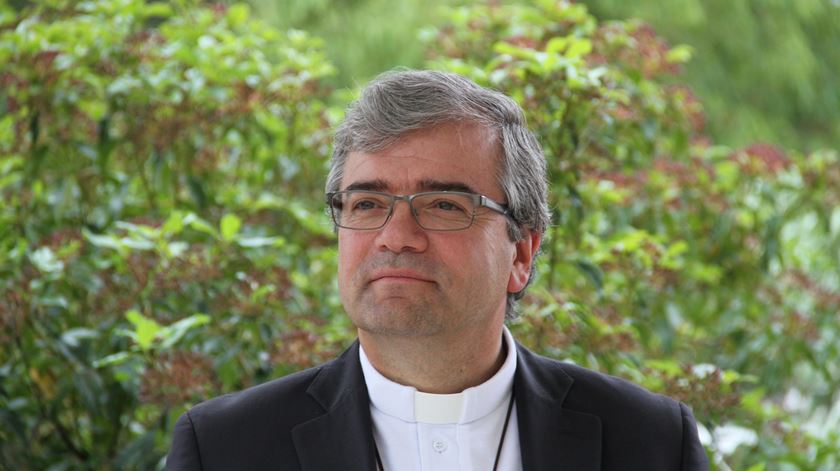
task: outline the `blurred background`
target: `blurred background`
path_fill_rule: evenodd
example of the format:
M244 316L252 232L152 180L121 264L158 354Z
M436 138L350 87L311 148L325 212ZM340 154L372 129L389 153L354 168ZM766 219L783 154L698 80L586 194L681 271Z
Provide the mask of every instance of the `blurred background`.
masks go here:
M840 141L840 122L837 111L840 107L840 56L837 2L829 0L769 1L678 0L667 2L644 0L629 2L614 0L578 1L601 21L631 19L641 19L671 44L685 44L691 47L692 57L678 81L688 84L701 100L708 118L708 131L716 140L739 146L761 141L806 150L837 146ZM470 4L453 0L403 1L354 0L335 2L324 0L255 0L250 3L261 17L282 29L293 28L305 30L324 39L326 53L339 70L332 83L342 87L352 86L396 65L422 67L424 63L424 46L418 34L443 20L443 8Z
M538 266L538 275L510 328L521 342L545 355L621 376L691 405L714 470L840 470L840 24L840 4L835 0L745 0L461 2L446 0L254 0L249 3L122 0L0 2L0 469L162 469L176 418L197 402L321 363L339 354L356 337L338 302L334 234L322 204L333 129L361 85L394 66L456 71L515 98L544 145L549 168L553 218Z

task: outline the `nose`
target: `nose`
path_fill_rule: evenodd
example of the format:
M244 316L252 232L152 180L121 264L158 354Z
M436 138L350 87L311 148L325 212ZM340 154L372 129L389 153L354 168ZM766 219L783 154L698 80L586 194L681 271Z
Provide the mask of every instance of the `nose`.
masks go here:
M426 231L419 226L415 218L407 201L396 201L391 217L384 227L379 230L376 242L380 250L386 250L394 253L411 252L421 252L425 251L428 245L428 240Z

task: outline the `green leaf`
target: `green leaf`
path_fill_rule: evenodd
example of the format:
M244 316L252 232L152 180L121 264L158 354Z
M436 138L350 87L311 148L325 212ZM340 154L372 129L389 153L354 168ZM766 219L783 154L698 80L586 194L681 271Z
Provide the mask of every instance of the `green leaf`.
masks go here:
M153 242L141 237L124 237L119 240L121 246L125 248L137 250L153 250L156 246Z
M210 235L214 237L218 237L217 231L208 223L193 213L188 213L183 219L183 223L191 228Z
M60 260L57 259L53 251L48 247L41 247L32 254L30 255L30 259L37 269L43 273L54 273L62 271L64 268L64 263Z
M682 369L676 361L672 360L662 360L652 359L646 361L645 364L647 367L661 371L671 376L682 376L683 374Z
M109 355L93 362L93 368L100 368L108 366L112 366L121 364L131 358L131 353L124 351Z
M155 339L162 330L162 326L155 321L144 316L139 311L133 310L129 310L126 314L126 318L135 326L134 335L134 340L142 350L148 350L152 345Z
M228 213L223 216L220 222L220 230L222 238L227 241L232 240L240 230L242 223L241 219L234 214Z
M546 45L546 53L560 53L564 51L568 46L569 42L569 38L565 37L555 37L550 39Z
M107 248L121 251L125 249L125 248L120 239L113 235L109 234L98 235L92 233L83 227L82 232L86 240L96 247Z
M78 347L80 344L80 340L96 338L100 336L98 331L86 328L76 328L65 331L62 335L60 340L72 348Z
M161 347L167 349L173 346L190 330L196 327L208 324L211 320L209 315L197 313L180 320L160 330L159 337L161 340Z
M333 235L332 227L323 211L313 213L302 204L296 201L291 201L286 205L286 209L294 216L297 221L311 233L329 236Z
M520 59L527 59L529 60L533 59L535 55L535 51L528 49L522 48L506 42L499 42L493 45L493 50L498 54L505 54Z
M186 252L189 248L189 244L185 242L179 241L174 241L165 244L163 252L166 257L170 259L179 257Z
M283 247L286 243L285 239L278 237L260 237L257 236L253 237L243 237L237 238L236 242L239 246L247 248L254 248L270 246L278 247Z
M575 38L571 42L564 56L571 58L575 58L584 56L588 54L592 51L592 44L590 40L586 39L580 39Z
M185 221L185 214L181 211L176 210L171 213L165 222L162 226L162 231L167 234L174 235L180 234L183 230L185 226L184 219Z
M716 163L714 167L716 178L715 182L722 191L730 191L734 189L738 183L739 173L739 168L736 162L727 160Z
M764 413L764 409L763 402L765 394L765 389L760 387L746 393L741 396L741 406L747 411L757 416L762 416Z
M148 18L151 17L158 17L167 18L172 16L173 12L172 8L169 4L162 2L153 2L145 5L142 12L144 17Z
M104 117L107 111L107 104L103 101L96 99L89 100L81 100L78 105L82 112L86 114L92 121L99 121Z
M666 61L673 63L685 63L691 60L694 50L691 46L687 45L679 45L672 48L666 53Z
M258 288L252 292L250 297L251 301L259 303L262 302L269 295L277 289L272 283L267 285L263 285Z
M10 115L5 115L0 121L0 142L10 142L15 133L14 127L15 123L14 116ZM7 173L12 166L19 167L22 162L21 157L8 157L0 160L0 175ZM1 59L0 58L0 63L3 63Z

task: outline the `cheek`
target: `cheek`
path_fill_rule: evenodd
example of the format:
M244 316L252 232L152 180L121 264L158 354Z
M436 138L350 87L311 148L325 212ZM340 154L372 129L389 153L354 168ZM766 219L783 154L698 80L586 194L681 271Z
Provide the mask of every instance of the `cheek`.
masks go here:
M361 238L356 234L340 234L338 242L338 268L339 282L341 283L350 281L365 257L365 247L367 246Z
M452 272L457 273L468 283L480 283L492 286L506 286L511 270L513 254L512 244L508 243L492 234L483 233L480 239L473 237L455 244L447 245L445 255L440 258L446 261L447 268Z
M501 237L496 237L487 245L486 262L487 265L488 275L494 277L493 283L495 283L499 286L505 286L505 291L513 268L513 261L515 256L516 248L514 244L508 239L506 233Z

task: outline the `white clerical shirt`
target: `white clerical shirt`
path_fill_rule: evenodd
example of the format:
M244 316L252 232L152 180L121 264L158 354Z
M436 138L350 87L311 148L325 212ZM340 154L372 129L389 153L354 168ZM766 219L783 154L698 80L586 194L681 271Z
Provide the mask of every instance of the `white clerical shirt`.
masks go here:
M500 370L486 382L456 394L430 394L419 392L416 388L399 384L387 379L372 366L363 349L359 349L362 368L370 399L374 438L386 471L492 471L511 396L517 357L515 344L509 331L505 327L503 336L507 346L507 356ZM501 452L498 470L522 471L516 409L514 404Z

